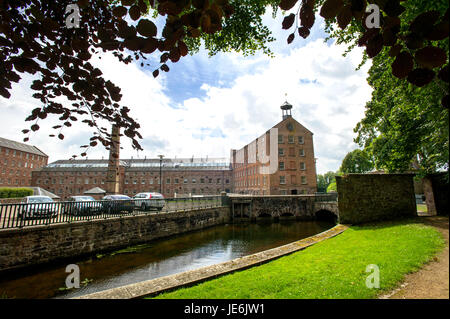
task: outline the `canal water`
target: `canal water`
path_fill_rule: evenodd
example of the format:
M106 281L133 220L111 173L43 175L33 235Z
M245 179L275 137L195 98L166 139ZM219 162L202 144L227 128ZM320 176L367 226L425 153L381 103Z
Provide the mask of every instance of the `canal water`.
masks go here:
M334 226L332 222L324 221L292 221L246 223L221 225L201 230L152 241L147 244L135 246L125 249L94 256L82 260L78 259L69 260L64 264L41 267L31 270L25 270L17 274L10 274L5 278L0 278L0 298L68 298L139 282L186 271L231 260L240 257L276 247L320 233ZM65 267L69 264L76 264L80 271L80 288L67 290L65 283L67 275Z

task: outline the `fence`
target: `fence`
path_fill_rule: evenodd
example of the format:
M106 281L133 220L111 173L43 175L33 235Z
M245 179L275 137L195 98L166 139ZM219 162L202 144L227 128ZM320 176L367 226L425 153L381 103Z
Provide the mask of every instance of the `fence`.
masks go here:
M174 212L181 212L196 209L210 208L222 206L221 196L208 196L206 197L178 198L154 199L110 200L88 201L72 202L74 201L29 203L16 203L0 204L0 229L17 228L39 225L46 225L60 223L68 223L76 221L87 221L98 219L116 218L122 216L133 216L147 214Z

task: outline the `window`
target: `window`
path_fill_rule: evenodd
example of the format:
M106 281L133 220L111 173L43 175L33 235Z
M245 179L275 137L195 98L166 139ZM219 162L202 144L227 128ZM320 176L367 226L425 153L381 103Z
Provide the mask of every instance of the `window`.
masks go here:
M280 170L284 170L285 169L284 162L279 162L279 168Z
M280 184L286 184L285 177L286 176L280 176Z
M229 184L229 179L226 179L226 184Z
M149 181L150 184L152 185L154 181L153 182L153 178L152 177Z
M205 181L204 177L203 179L202 177L200 180L200 184L201 182L203 184Z
M284 149L283 148L279 148L279 156L284 156Z
M279 144L283 144L284 143L283 140L283 135L278 135L278 142Z
M184 180L184 184L187 184L188 183L188 179L186 177Z
M302 176L301 179L301 183L303 184L307 184L307 181L306 176Z
M300 149L299 152L299 156L305 156L305 154L304 149Z
M294 136L290 135L288 137L288 142L289 144L293 144L294 142Z
M219 177L217 180L217 184L220 184L221 183L221 179Z
M209 178L209 181L207 182L212 183L212 178Z
M175 178L175 182L173 183L178 184L179 183L179 179L177 178Z
M300 170L306 170L306 167L304 162L300 162Z
M196 183L196 179L194 177L192 180L192 183Z
M304 144L304 137L302 136L298 136L298 143L300 144Z
M168 178L166 180L166 184L170 184L171 180L172 179Z

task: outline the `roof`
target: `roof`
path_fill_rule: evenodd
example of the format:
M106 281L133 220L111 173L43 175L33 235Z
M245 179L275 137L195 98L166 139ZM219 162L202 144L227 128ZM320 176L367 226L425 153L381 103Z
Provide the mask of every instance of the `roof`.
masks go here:
M88 190L83 193L86 194L91 194L95 195L98 194L105 194L106 192L106 191L99 187L95 187L93 188Z
M42 156L49 157L39 149L37 147L23 143L14 141L0 137L0 147L11 148L9 149L18 150L24 152L35 154Z

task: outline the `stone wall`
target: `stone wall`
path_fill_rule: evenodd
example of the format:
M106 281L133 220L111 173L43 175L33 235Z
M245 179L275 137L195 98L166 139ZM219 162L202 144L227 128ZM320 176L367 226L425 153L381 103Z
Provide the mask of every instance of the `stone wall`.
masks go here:
M439 174L432 174L424 177L423 182L424 193L426 198L427 210L428 214L433 215L449 215L449 201L448 203L449 186L448 177L446 173L441 173Z
M336 176L337 186L339 197L338 208L339 206L339 222L345 224L356 224L375 221L393 219L405 216L417 216L417 209L416 205L413 181L413 174L350 174L342 176Z
M230 220L230 212L229 207L214 208L194 210L186 212L178 212L126 217L103 220L96 220L88 222L76 222L68 224L59 224L44 226L36 226L20 229L0 230L0 272L5 270L18 268L93 254L99 252L117 249L146 242L154 239L200 229L225 223Z
M336 202L332 203L328 206L318 205L317 196L313 195L268 195L264 196L254 195L230 195L229 198L233 218L249 218L252 220L263 217L282 218L294 217L298 220L312 220L316 219L316 212L320 210L328 210L338 216L338 212Z

